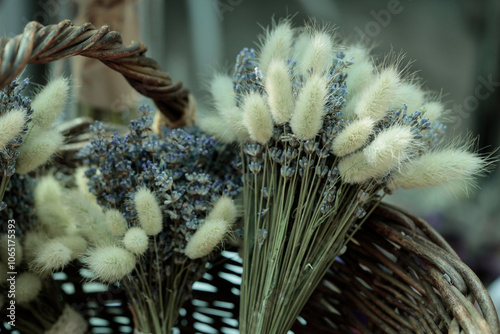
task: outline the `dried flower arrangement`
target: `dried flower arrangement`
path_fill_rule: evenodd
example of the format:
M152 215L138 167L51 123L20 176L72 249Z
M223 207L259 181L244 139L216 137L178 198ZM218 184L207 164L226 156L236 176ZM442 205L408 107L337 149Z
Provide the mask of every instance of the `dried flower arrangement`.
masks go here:
M328 28L293 28L289 20L282 20L263 34L260 50L244 49L237 57L233 76L216 75L211 84L215 113L201 118L199 126L153 131L152 111L147 107L139 108L139 118L131 122L127 133L106 136L104 123L97 122L90 128L94 139L78 155L81 166L74 171L71 184L63 183L52 170L41 170L64 142L64 136L52 126L64 105L69 91L67 79L53 80L32 102L20 94L29 82L15 80L0 93L0 194L2 219L15 219L24 222L17 226L16 261L19 305L36 321L24 321L21 326L26 333L86 332L88 324L61 299L51 275L73 263L92 272L89 279L124 288L138 333L170 333L178 324L179 311L190 297L193 284L222 259L219 253L228 242L239 245L243 263L238 326L241 333L286 333L323 280L333 281L347 270L344 264L364 260L356 255L367 233L356 236L384 196L400 188L418 188L455 182L465 190L474 185L474 178L487 170L492 160L473 151L471 142L445 139L444 106L421 88L417 77L400 70L400 59L374 63L367 48L357 43L343 47ZM466 322L452 321L445 314L439 328L468 328ZM498 318L487 314L489 324L481 323L482 328L498 328ZM2 224L0 249L7 248L8 232ZM176 116L183 106L168 99L159 108L174 106ZM138 64L157 69L152 60L127 60ZM122 69L136 87L140 87L137 77ZM3 249L0 275L7 271ZM140 53L143 47L136 45L126 51L133 55L133 47ZM56 27L62 31L68 27L66 20ZM460 275L450 268L453 278L460 282ZM155 97L159 95L152 86L146 86ZM427 248L435 247L431 241L425 240ZM392 244L381 236L383 245ZM168 76L158 75L170 84ZM442 240L431 240L442 247ZM418 262L412 271L420 271Z
M0 210L0 220L10 223L0 225L2 255L0 265L1 283L7 283L11 272L15 272L19 275L15 278L15 300L18 305L16 312L19 318L15 327L23 333L49 333L57 328L75 333L84 333L89 326L83 317L69 306L49 274L78 257L85 248L86 241L72 232L57 210L47 210L46 203L53 203L58 194L46 183L57 181L43 179L39 181L27 174L45 164L59 148L64 139L61 133L52 128L55 118L60 114L67 99L69 88L67 79L54 80L41 90L33 100L21 94L30 81L26 79L21 82L15 80L0 92L1 102L0 109L3 140L1 163L2 167L2 210ZM12 291L10 283L0 286L2 304L7 302L7 297ZM15 237L15 261L8 259ZM14 221L15 229L8 226Z
M137 319L137 328L143 332L168 333L175 324L178 311L189 295L192 284L206 272L208 261L228 237L239 214L233 199L238 193L241 186L238 171L238 158L232 149L216 143L214 139L202 134L196 127L174 130L165 129L161 136L150 135L152 121L149 108L144 107L139 110L140 118L131 122L129 134L122 136L115 134L109 141L102 137L104 130L102 123L96 123L91 130L97 135L91 145L81 153L92 167L85 174L89 179L90 193L74 192L67 195L66 206L81 228L81 232L91 245L82 261L96 275L95 279L110 283L120 280L126 290Z
M450 182L461 182L465 191L475 176L481 174L489 164L488 159L470 150L470 144L447 143L444 137L445 126L440 121L445 109L438 101L433 100L419 87L417 79L408 74L406 79L398 68L398 61L376 65L369 56L369 50L359 45L341 48L330 30L310 27L301 30L292 28L289 21L284 20L267 30L261 40L260 50L244 49L237 57L233 76L218 75L212 80L211 89L216 113L201 119L201 127L222 141L239 143L242 153L244 206L243 266L242 289L240 305L240 332L245 333L286 333L325 274L367 217L366 209L397 188L418 188Z

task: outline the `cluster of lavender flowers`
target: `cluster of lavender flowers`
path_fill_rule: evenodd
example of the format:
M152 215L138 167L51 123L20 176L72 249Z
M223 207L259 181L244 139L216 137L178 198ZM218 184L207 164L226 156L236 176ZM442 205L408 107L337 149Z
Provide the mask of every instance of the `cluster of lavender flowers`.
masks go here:
M234 198L241 188L240 163L238 154L232 146L221 145L213 138L204 134L196 127L181 129L172 129L164 128L160 137L150 133L152 122L150 107L144 106L139 109L139 118L131 121L129 134L123 135L114 134L110 140L104 139L104 125L98 121L90 130L98 136L90 145L79 154L86 159L88 164L98 166L87 169L86 174L89 179L89 191L96 196L99 204L105 208L119 208L128 220L132 220L136 215L132 200L137 189L144 186L151 189L160 202L161 211L165 214L165 228L160 237L164 243L165 258L172 256L180 261L185 261L182 251L190 237L198 227L220 196L224 195Z
M7 204L2 200L9 179L16 171L15 166L19 153L18 149L23 142L23 136L28 132L28 124L31 120L31 115L34 111L31 107L31 99L22 95L22 93L30 82L27 78L22 81L14 80L8 85L0 91L0 122L4 123L0 125L1 130L0 147L0 211L6 208Z
M36 183L35 179L28 175L13 174L6 186L3 202L6 206L5 210L0 211L0 219L3 223L10 219L15 219L17 224L15 232L17 236L21 236L33 228L36 220L34 206L35 208L34 193ZM0 224L0 235L7 234L7 224Z
M97 122L90 130L97 136L80 154L91 167L86 172L90 192L96 197L98 203L104 210L116 209L125 217L129 230L138 224L141 213L134 199L140 189L148 189L158 201L163 223L162 229L149 244L149 250L140 257L135 271L125 279L128 294L140 320L139 328L143 331L168 330L175 324L176 315L180 306L189 297L192 284L201 277L206 270L206 265L214 252L198 258L187 256L186 247L197 231L206 224L206 219L217 201L223 197L234 198L239 192L242 185L238 152L234 147L219 144L216 140L204 134L196 127L180 129L164 129L160 136L151 134L152 119L149 107L142 106L139 110L139 118L131 122L128 135L114 134L109 140L104 137L104 124ZM158 314L151 314L149 302L154 303ZM144 302L144 290L148 296Z

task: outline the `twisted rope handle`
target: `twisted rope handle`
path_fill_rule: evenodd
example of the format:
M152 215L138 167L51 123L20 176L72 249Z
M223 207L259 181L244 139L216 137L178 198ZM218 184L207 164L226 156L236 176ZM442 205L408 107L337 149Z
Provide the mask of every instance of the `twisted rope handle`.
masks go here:
M30 22L26 25L23 33L12 38L0 38L0 89L9 83L29 64L46 63L78 55L98 59L107 66L121 73L133 88L145 96L152 98L159 109L171 122L181 125L188 102L188 90L179 82L174 84L169 75L161 71L157 62L143 55L147 49L141 42L134 42L129 46L123 46L121 35L115 31L111 31L107 25L97 29L90 23L86 23L80 26L73 26L72 22L66 19L58 24L45 26L37 22Z

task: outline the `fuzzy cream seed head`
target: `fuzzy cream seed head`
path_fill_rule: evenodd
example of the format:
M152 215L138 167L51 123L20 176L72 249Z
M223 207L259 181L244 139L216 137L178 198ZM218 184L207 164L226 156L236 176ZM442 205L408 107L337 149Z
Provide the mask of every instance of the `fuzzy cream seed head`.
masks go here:
M369 118L362 118L354 121L344 128L337 136L332 142L331 148L334 154L339 157L342 157L355 151L359 149L365 145L370 136L373 131L374 121Z
M30 302L34 300L39 294L42 289L42 283L39 277L33 273L27 272L22 272L16 279L16 302L20 304L25 304Z
M486 165L485 160L475 153L469 152L462 148L451 148L428 152L404 165L399 172L393 175L391 181L392 187L396 189L400 187L405 189L414 188L423 188L443 184L447 182L460 180L465 189L474 184L473 178L482 172Z
M348 88L349 92L346 96L346 105L342 111L345 118L352 119L355 117L355 108L356 104L355 102L361 92L372 82L374 74L374 67L370 57L368 49L359 45L355 45L346 49L346 56L347 60L352 58L353 64L345 70L348 75L345 81Z
M67 101L70 89L69 80L61 77L50 82L41 90L33 100L31 105L34 111L33 116L33 123L34 125L47 130L52 124L56 117L61 114Z
M117 246L102 246L91 250L87 254L83 259L83 261L91 271L95 274L97 279L107 283L111 283L121 279L132 272L134 270L136 263L136 257L129 251Z
M376 169L384 170L388 171L399 166L402 161L407 157L407 151L411 144L412 146L413 137L410 126L395 125L378 133L374 140L363 150L367 162Z
M251 139L261 144L264 144L269 141L273 133L273 123L270 111L263 97L259 93L253 92L246 96L244 102L242 109L243 109L243 122L250 135Z
M54 176L49 174L40 178L35 188L34 195L36 213L38 221L43 229L49 237L59 236L65 233L67 228L70 224L70 218L62 203L63 193L63 189L60 183L56 180Z
M88 181L90 180L86 177L85 172L87 169L87 167L78 167L75 171L74 176L75 182L79 191L87 195L93 199L95 199L95 195L92 194L89 190Z
M45 235L43 235L37 231L31 230L26 233L23 238L23 240L26 262L31 263L35 259L38 254L38 250L40 246L44 244L48 239Z
M321 31L317 31L306 37L302 40L303 48L297 61L300 71L303 75L308 72L306 71L312 68L314 73L320 74L328 70L333 63L334 45L331 37L329 33Z
M224 112L224 110L232 108L236 106L235 99L235 93L233 89L233 83L231 78L227 75L217 74L212 80L210 86L210 91L214 99L215 103L215 108L220 112Z
M407 110L410 114L416 111L421 109L424 104L425 100L425 93L417 84L409 83L402 83L397 90L395 100L392 107L396 108L394 109L401 108L405 103L407 106Z
M345 157L340 161L338 165L339 173L342 178L344 182L352 184L359 183L363 183L371 178L371 175L368 173L372 170L371 167L366 160L364 153L361 151Z
M389 108L392 107L398 90L400 86L400 79L397 70L394 68L389 67L381 71L371 83L360 93L356 103L355 112L359 119L369 117L376 121L383 119L386 115Z
M145 188L141 188L136 191L134 198L134 203L139 221L141 227L143 228L147 235L153 236L161 232L163 227L163 220L161 210L155 195L149 189Z
M72 221L78 228L79 233L89 241L89 243L96 245L108 245L113 244L114 238L108 231L105 225L105 215L102 209L93 199L77 190L72 190L65 193L63 204L71 218Z
M225 236L230 230L231 224L224 220L218 219L220 220L206 220L200 228L196 231L188 242L184 251L187 257L194 260L208 255L222 242Z
M3 150L10 141L19 136L24 126L25 122L26 114L25 110L21 109L14 109L0 116L0 150Z
M244 122L244 114L242 110L238 107L234 107L229 109L224 110L224 112L220 114L222 118L225 123L218 125L225 127L229 131L235 135L236 141L241 142L249 141L251 137L247 128Z
M432 101L424 104L422 110L424 113L424 118L428 119L432 122L438 121L442 121L442 119L445 113L445 109L442 103L441 103L437 101Z
M291 54L294 36L294 32L289 21L282 21L277 26L272 29L267 30L261 47L260 56L260 68L263 72L267 72L268 67L274 59L286 61Z
M292 130L297 137L302 140L308 140L314 138L318 133L321 128L327 94L327 81L322 75L315 74L308 78L297 99L294 112L290 124Z
M71 260L75 259L79 257L84 254L86 250L88 245L87 241L82 237L78 235L64 235L66 236L61 236L53 239L53 241L58 242L67 247L71 252Z
M38 247L36 256L34 260L30 263L30 267L35 271L41 274L49 274L54 272L65 267L73 258L71 249L69 248L59 241L55 240L49 240Z
M148 249L149 239L144 230L138 227L131 227L125 234L123 241L125 248L134 254L138 255L142 255Z
M119 237L124 236L127 231L128 227L127 222L125 218L119 210L115 209L110 209L105 212L105 223L109 231L115 236Z
M359 184L364 183L373 178L378 178L382 177L396 167L382 164L372 165L367 161L364 151L359 151L343 158L338 165L339 173L343 181L350 184Z
M231 198L227 196L221 196L217 201L207 217L207 220L223 220L228 222L232 225L237 219L239 214L236 206Z
M19 147L19 156L16 162L16 171L20 174L26 174L47 163L50 159L60 148L64 141L64 136L59 132L55 130L46 131L36 128L32 128L25 139L25 142Z
M266 91L268 95L268 102L273 119L276 124L282 124L289 121L293 112L293 106L294 108L292 93L292 84L287 67L283 61L275 60L269 66L265 83Z
M231 127L226 125L223 119L218 115L206 115L199 118L198 126L205 132L210 135L215 137L219 142L224 143L231 143L236 141L238 136L233 132Z

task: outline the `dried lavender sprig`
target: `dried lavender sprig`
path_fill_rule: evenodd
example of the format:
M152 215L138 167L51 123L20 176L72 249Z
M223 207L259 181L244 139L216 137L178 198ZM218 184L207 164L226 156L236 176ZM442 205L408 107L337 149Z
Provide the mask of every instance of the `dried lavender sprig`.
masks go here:
M97 279L112 280L118 279L124 274L108 275L112 268L99 265L99 259L111 250L129 258L128 252L137 253L137 264L130 275L123 278L130 301L138 315L139 327L143 332L167 332L175 325L178 309L189 296L192 284L201 277L206 270L206 264L236 218L234 214L228 214L227 206L222 205L224 197L229 200L238 194L241 183L238 170L240 164L236 148L218 144L214 139L203 134L196 127L174 130L165 128L160 137L150 133L152 121L149 107L140 107L138 119L131 122L129 134L123 135L114 134L110 139L103 138L104 128L100 122L91 127L97 138L81 154L93 168L87 170L91 192L105 212L109 233L115 235L119 241L123 237L123 249L119 243L110 250L97 246L85 260L97 275Z

